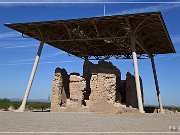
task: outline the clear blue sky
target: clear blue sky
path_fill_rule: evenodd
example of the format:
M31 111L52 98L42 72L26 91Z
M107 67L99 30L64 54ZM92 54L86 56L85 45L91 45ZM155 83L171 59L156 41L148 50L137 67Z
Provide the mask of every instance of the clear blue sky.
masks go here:
M36 21L60 20L65 19L89 17L99 16L103 16L103 4L0 4L0 98L23 98L28 80L30 75L34 60L39 44L39 42L33 39L26 39L14 31L4 26L5 23L29 22ZM106 4L106 14L111 15L157 11L161 11L177 53L176 54L162 55L156 56L155 60L163 104L180 106L180 67L180 16L179 18L180 10L180 4L124 4ZM52 81L54 76L54 71L56 67L64 68L69 72L77 72L82 73L83 60L72 56L68 56L66 53L45 44L30 94L30 99L47 99L51 94ZM157 100L151 65L150 59L138 60L140 76L142 77L143 81L145 104L157 104ZM133 73L133 65L132 60L112 60L113 64L117 66L121 71L123 80L125 78L127 70Z

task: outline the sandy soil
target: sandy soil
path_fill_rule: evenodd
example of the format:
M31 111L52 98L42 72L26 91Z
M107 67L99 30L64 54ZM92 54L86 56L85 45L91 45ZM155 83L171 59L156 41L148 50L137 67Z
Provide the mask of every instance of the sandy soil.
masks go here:
M123 132L128 132L128 134L135 134L130 132L136 132L136 134L151 134L150 132L155 132L158 134L165 134L164 132L169 133L167 134L173 133L171 134L180 133L180 114L122 114L117 115L113 114L104 114L82 113L63 113L41 112L27 112L23 113L13 112L0 112L0 134L16 132L16 134L20 133L27 134L33 133L40 134L49 134L53 132L55 133L58 132L58 134L87 134L126 134L127 134Z

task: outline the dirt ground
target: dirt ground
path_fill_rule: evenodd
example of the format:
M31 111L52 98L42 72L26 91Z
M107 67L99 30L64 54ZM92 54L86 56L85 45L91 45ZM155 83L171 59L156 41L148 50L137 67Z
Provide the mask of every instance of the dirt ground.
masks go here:
M114 114L108 114L86 113L76 113L72 112L68 113L62 112L64 113L41 112L26 112L22 113L14 112L0 112L0 134L58 134L87 134L110 134L108 135L115 134L171 134L180 134L180 113L176 114L118 114L120 115Z

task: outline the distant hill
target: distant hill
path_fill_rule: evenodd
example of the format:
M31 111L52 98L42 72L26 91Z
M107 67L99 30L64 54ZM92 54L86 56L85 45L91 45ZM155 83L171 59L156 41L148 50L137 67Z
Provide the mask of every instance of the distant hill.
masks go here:
M30 99L27 101L32 102L51 102L47 100L49 99ZM22 99L18 98L12 98L9 100L14 101L22 101Z

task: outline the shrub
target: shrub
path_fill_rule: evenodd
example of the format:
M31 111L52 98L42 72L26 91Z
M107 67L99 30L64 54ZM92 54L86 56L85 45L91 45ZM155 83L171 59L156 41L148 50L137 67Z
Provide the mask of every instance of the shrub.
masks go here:
M3 98L5 99L0 99L0 109L4 109L6 112L10 106L12 106L14 110L15 109L18 109L20 107L21 103L21 101L10 101L9 99ZM36 109L39 110L41 109L43 111L48 108L50 108L50 103L48 102L27 102L27 106L26 107L30 110Z
M6 112L8 109L11 105L11 101L9 99L3 98L5 99L0 99L0 109L4 109Z
M31 110L35 109L39 110L40 109L43 111L48 108L50 108L50 103L42 102L28 102L27 104L27 108Z
M180 112L180 107L174 106L163 106L164 109L167 109L172 111L176 111ZM159 109L159 106L148 105L148 106L143 107L146 109L153 109L151 108L155 109Z
M11 102L12 104L12 106L15 110L19 108L21 104L21 102L19 101L15 101Z

